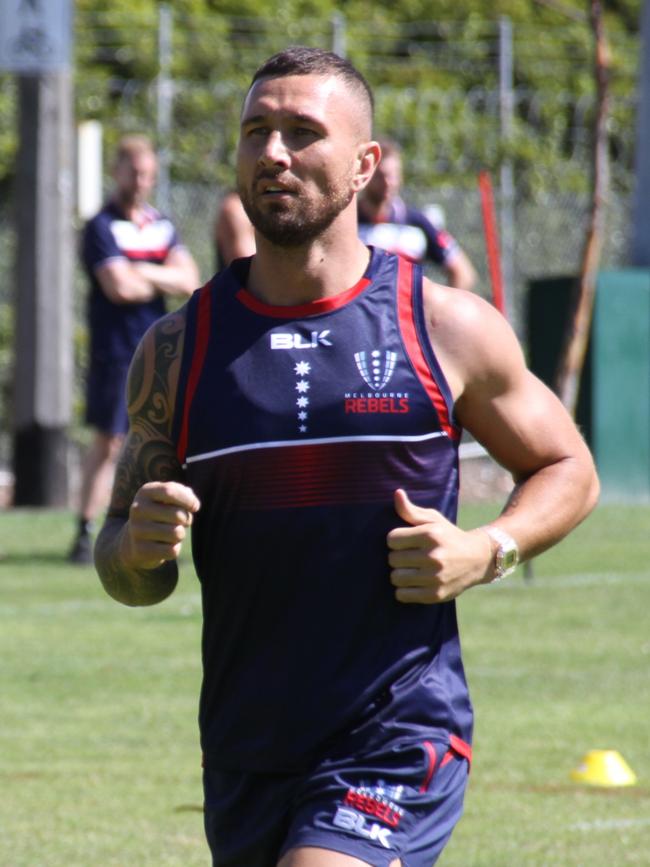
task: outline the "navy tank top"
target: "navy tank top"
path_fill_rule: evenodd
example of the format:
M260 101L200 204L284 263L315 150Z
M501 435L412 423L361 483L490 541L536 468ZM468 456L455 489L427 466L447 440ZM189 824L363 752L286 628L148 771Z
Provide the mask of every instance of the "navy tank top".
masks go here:
M192 529L192 553L201 584L204 619L202 649L204 671L199 716L205 764L218 768L268 772L298 771L335 748L342 737L363 750L389 738L450 735L471 741L472 711L461 660L455 604L407 605L397 602L389 578L387 532L402 524L393 507L393 492L402 486L417 505L436 508L452 521L456 519L459 475L458 450L460 431L454 418L451 396L426 334L420 268L395 255L373 248L368 269L357 285L333 297L294 307L267 306L244 289L250 260L238 260L190 298L174 428L178 455L188 483L202 501Z

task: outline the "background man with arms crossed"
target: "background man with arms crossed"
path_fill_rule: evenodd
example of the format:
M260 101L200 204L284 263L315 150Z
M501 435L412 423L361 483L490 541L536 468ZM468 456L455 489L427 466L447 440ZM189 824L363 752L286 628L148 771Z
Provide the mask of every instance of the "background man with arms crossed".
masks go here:
M109 514L96 546L96 565L106 590L129 606L152 604L171 594L177 582L176 559L190 524L194 560L202 588L204 619L200 728L204 754L205 828L218 867L430 867L460 818L471 752L472 711L462 666L454 599L467 589L500 576L517 558L534 556L556 542L591 511L599 490L590 454L567 413L549 390L526 370L517 340L501 315L476 295L430 283L406 258L364 246L357 236L356 195L369 181L381 154L372 134L372 98L366 82L348 62L322 50L294 47L271 58L256 73L244 103L238 157L238 190L256 232L256 254L224 270L181 310L156 323L138 348L129 377L130 430L120 459ZM517 485L502 514L489 526L463 531L455 525L458 491L458 444L462 424L513 474Z
M89 278L88 323L90 342L90 359L86 388L86 422L94 428L94 437L83 461L78 530L68 559L77 564L92 563L92 525L108 501L116 456L128 427L125 396L127 370L137 344L149 326L166 312L165 296L187 297L199 284L198 269L188 250L181 244L173 223L146 202L155 185L158 166L157 156L149 139L141 135L128 135L119 142L113 168L115 191L100 212L85 225L82 243L82 260Z

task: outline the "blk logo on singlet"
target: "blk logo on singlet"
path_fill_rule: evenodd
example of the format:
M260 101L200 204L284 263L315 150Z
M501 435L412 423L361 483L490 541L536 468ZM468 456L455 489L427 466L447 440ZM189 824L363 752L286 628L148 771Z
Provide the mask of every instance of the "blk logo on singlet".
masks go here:
M327 329L322 331L311 331L309 336L293 332L273 332L270 336L270 345L272 350L302 349L314 349L324 346L329 347L333 345L329 337L331 330Z

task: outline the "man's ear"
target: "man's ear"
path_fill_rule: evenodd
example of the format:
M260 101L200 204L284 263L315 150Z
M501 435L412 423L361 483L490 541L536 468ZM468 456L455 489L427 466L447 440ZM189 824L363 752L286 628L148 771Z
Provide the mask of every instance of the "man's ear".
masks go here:
M370 180L381 158L381 149L379 143L375 141L370 141L359 146L357 154L357 169L353 183L355 192L358 192L366 186Z

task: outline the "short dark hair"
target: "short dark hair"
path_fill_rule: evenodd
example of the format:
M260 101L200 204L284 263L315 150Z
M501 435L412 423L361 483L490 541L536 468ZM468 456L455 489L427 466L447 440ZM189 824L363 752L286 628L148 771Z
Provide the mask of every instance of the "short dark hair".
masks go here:
M250 87L260 78L275 78L293 75L333 75L342 78L367 101L371 120L374 112L374 99L372 91L366 79L349 61L330 51L301 45L293 45L272 56L261 65L253 75Z

